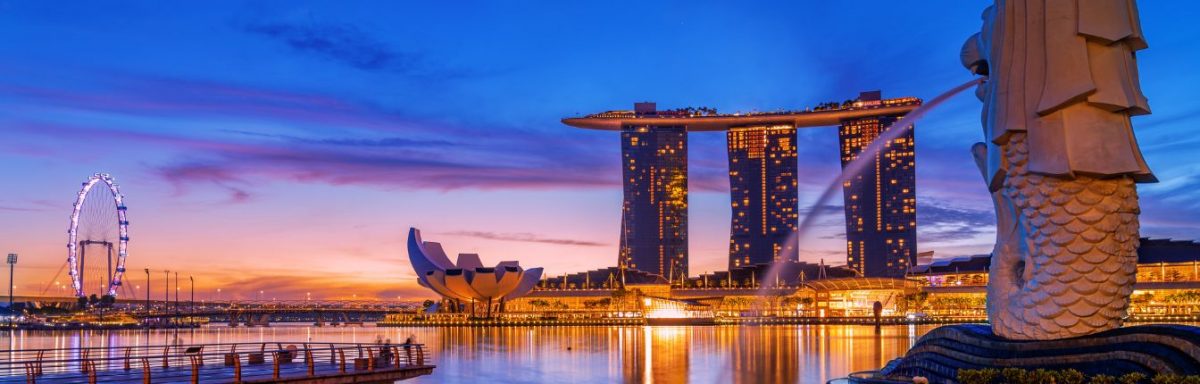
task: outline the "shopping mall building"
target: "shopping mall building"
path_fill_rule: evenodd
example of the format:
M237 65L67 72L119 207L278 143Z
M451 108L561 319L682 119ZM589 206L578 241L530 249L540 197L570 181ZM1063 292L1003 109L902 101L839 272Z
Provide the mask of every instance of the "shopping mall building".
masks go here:
M875 302L881 303L881 316L913 320L961 321L985 319L986 289L990 256L980 255L940 261L913 267L906 278L858 277L854 270L841 266L828 266L797 262L785 262L773 272L765 265L753 265L670 283L660 276L637 271L612 268L547 278L531 294L506 303L506 316L535 317L551 314L557 318L650 317L654 315L743 319L781 318L846 319L874 317ZM1180 320L1200 318L1200 242L1162 239L1142 239L1139 255L1139 273L1130 313L1135 320Z

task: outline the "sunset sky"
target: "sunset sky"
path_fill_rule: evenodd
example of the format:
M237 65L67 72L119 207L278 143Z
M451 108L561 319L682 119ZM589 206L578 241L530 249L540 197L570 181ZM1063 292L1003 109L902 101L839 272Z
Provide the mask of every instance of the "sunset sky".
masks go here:
M17 295L41 295L65 261L68 219L79 184L94 172L109 172L120 182L130 211L129 285L145 285L144 268L151 268L157 293L165 269L196 277L198 297L252 297L260 290L275 298L331 297L412 298L433 296L416 285L404 248L406 230L414 226L452 252L478 252L487 263L516 259L527 267L544 266L550 275L614 265L618 244L621 195L618 134L565 127L561 117L631 107L634 101L657 101L660 108L708 106L723 112L796 109L857 97L859 91L881 89L886 97L915 96L928 99L971 78L957 61L961 43L979 28L986 1L943 0L922 2L887 1L742 3L544 2L145 2L49 4L0 0L0 172L0 251L19 253ZM1199 2L1141 1L1139 6L1150 49L1138 53L1142 82L1154 114L1133 119L1139 141L1161 183L1141 186L1143 236L1200 239L1200 86ZM919 249L950 257L988 252L994 233L991 204L967 149L981 138L978 101L967 92L932 112L917 127ZM696 133L690 135L690 269L695 273L722 269L726 263L730 212L724 134ZM838 173L836 128L809 128L799 132L802 208ZM835 209L802 244L801 260L844 264L843 213Z

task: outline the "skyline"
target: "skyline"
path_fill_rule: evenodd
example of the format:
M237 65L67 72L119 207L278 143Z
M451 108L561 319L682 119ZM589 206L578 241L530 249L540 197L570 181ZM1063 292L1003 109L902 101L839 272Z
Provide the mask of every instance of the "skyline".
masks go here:
M806 107L853 98L859 91L881 89L886 97L930 97L969 78L954 59L964 39L978 29L978 13L985 1L929 5L838 4L852 11L831 15L821 12L829 5L777 5L758 8L670 7L629 15L597 3L567 10L545 3L517 19L489 17L490 3L457 10L465 30L380 8L376 14L296 3L190 10L151 4L82 9L64 13L40 12L36 4L5 4L0 32L22 38L0 41L0 125L5 133L1 167L13 182L0 199L4 251L20 253L17 295L34 293L66 258L65 229L77 184L96 171L114 174L129 200L131 285L143 268L192 271L201 287L235 292L237 281L221 274L248 273L242 293L269 289L292 298L312 290L299 284L325 286L322 296L429 297L416 284L402 250L407 227L419 227L451 253L476 252L488 264L518 258L526 265L545 267L549 276L610 266L618 248L621 198L620 154L615 135L565 128L557 119L582 112L624 108L634 101L655 100L663 109L705 104L724 112ZM1142 186L1144 237L1198 238L1200 167L1191 163L1198 132L1181 121L1197 112L1190 87L1200 77L1187 66L1197 58L1196 32L1176 27L1200 6L1148 3L1140 8L1152 49L1139 54L1142 84L1156 113L1132 119L1149 163L1163 183ZM993 242L991 203L977 172L970 167L969 145L982 139L976 99L963 94L917 123L918 251L935 250L939 258L987 252ZM691 275L723 269L728 257L729 194L724 134L696 133L689 137ZM798 131L800 209L806 213L815 191L837 173L837 127ZM801 261L845 261L841 207L822 217L820 230L801 244ZM90 17L95 13L148 15L144 18ZM643 59L614 63L610 57L632 55Z

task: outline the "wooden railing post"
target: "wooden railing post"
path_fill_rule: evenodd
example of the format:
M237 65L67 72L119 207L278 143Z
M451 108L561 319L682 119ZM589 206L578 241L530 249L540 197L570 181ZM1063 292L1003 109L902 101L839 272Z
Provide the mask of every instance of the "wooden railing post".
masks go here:
M169 359L168 361L170 348L171 347L167 346L164 349L162 357L162 368L167 369L165 368L169 368Z
M85 363L88 365L88 384L97 384L97 375L94 361L89 360Z
M337 365L337 361L336 350L335 346L331 343L329 346L331 356L331 364L333 365Z
M192 378L191 383L194 384L199 384L199 369L202 364L202 356L196 355L192 355L194 356L189 356L191 363Z
M345 373L346 371L346 362L345 357L344 350L339 348L337 351L340 358L339 372L341 373Z
M418 354L417 359L417 365L420 366L424 366L425 357L424 354L424 345L417 345L417 350Z
M375 359L372 347L367 347L366 349L368 357L367 358L367 370L370 371L374 371Z
M400 354L400 349L396 347L392 346L394 347L391 347L393 351L393 355L395 359L395 365L398 369L401 365Z
M130 362L131 354L131 348L126 346L125 350L124 363L124 370L127 371L131 370L131 360Z
M241 374L242 368L239 355L236 352L232 354L234 358L234 383L241 383Z
M280 371L280 355L285 352L276 351L272 351L273 361L273 368L272 379L279 379Z
M36 363L32 362L25 362L26 382L28 384L36 384Z
M313 376L315 373L315 363L313 357L312 350L308 349L306 344L305 353L305 359L307 367L308 372L308 376Z
M43 349L42 351L38 351L37 356L35 375L39 376L43 375L43 360L45 352Z
M89 368L87 363L89 360L90 353L90 349L84 349L82 352L82 357L80 363L80 369L81 373L88 373L88 368Z
M143 384L151 384L151 376L149 358L147 357L141 357L143 372Z

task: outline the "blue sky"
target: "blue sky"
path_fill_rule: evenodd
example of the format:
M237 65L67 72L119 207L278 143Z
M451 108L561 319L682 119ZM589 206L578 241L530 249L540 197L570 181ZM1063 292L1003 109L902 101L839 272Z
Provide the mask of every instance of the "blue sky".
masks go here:
M129 201L132 237L128 267L181 270L195 274L201 287L235 292L268 289L294 298L309 286L319 286L331 296L419 296L402 250L404 230L415 225L453 252L480 252L488 262L515 259L559 273L613 264L620 222L619 145L615 134L565 128L562 117L630 106L633 101L651 100L663 107L710 106L726 112L805 107L855 97L860 90L882 89L885 95L930 98L971 78L957 63L960 44L977 29L985 1L918 2L453 2L198 2L52 3L0 1L0 168L8 179L0 204L0 247L24 254L18 291L41 292L65 260L64 231L77 184L98 170L116 175ZM1138 54L1142 83L1154 113L1133 120L1147 160L1162 182L1141 187L1144 236L1200 238L1200 175L1196 97L1200 4L1160 1L1139 3L1150 48ZM993 234L990 202L967 152L980 137L978 102L968 93L931 112L917 127L920 248L945 257L986 252ZM691 134L691 271L712 271L725 265L729 211L723 134ZM809 199L838 172L835 128L812 128L799 133L802 200ZM802 246L803 259L844 262L841 215L833 214Z

